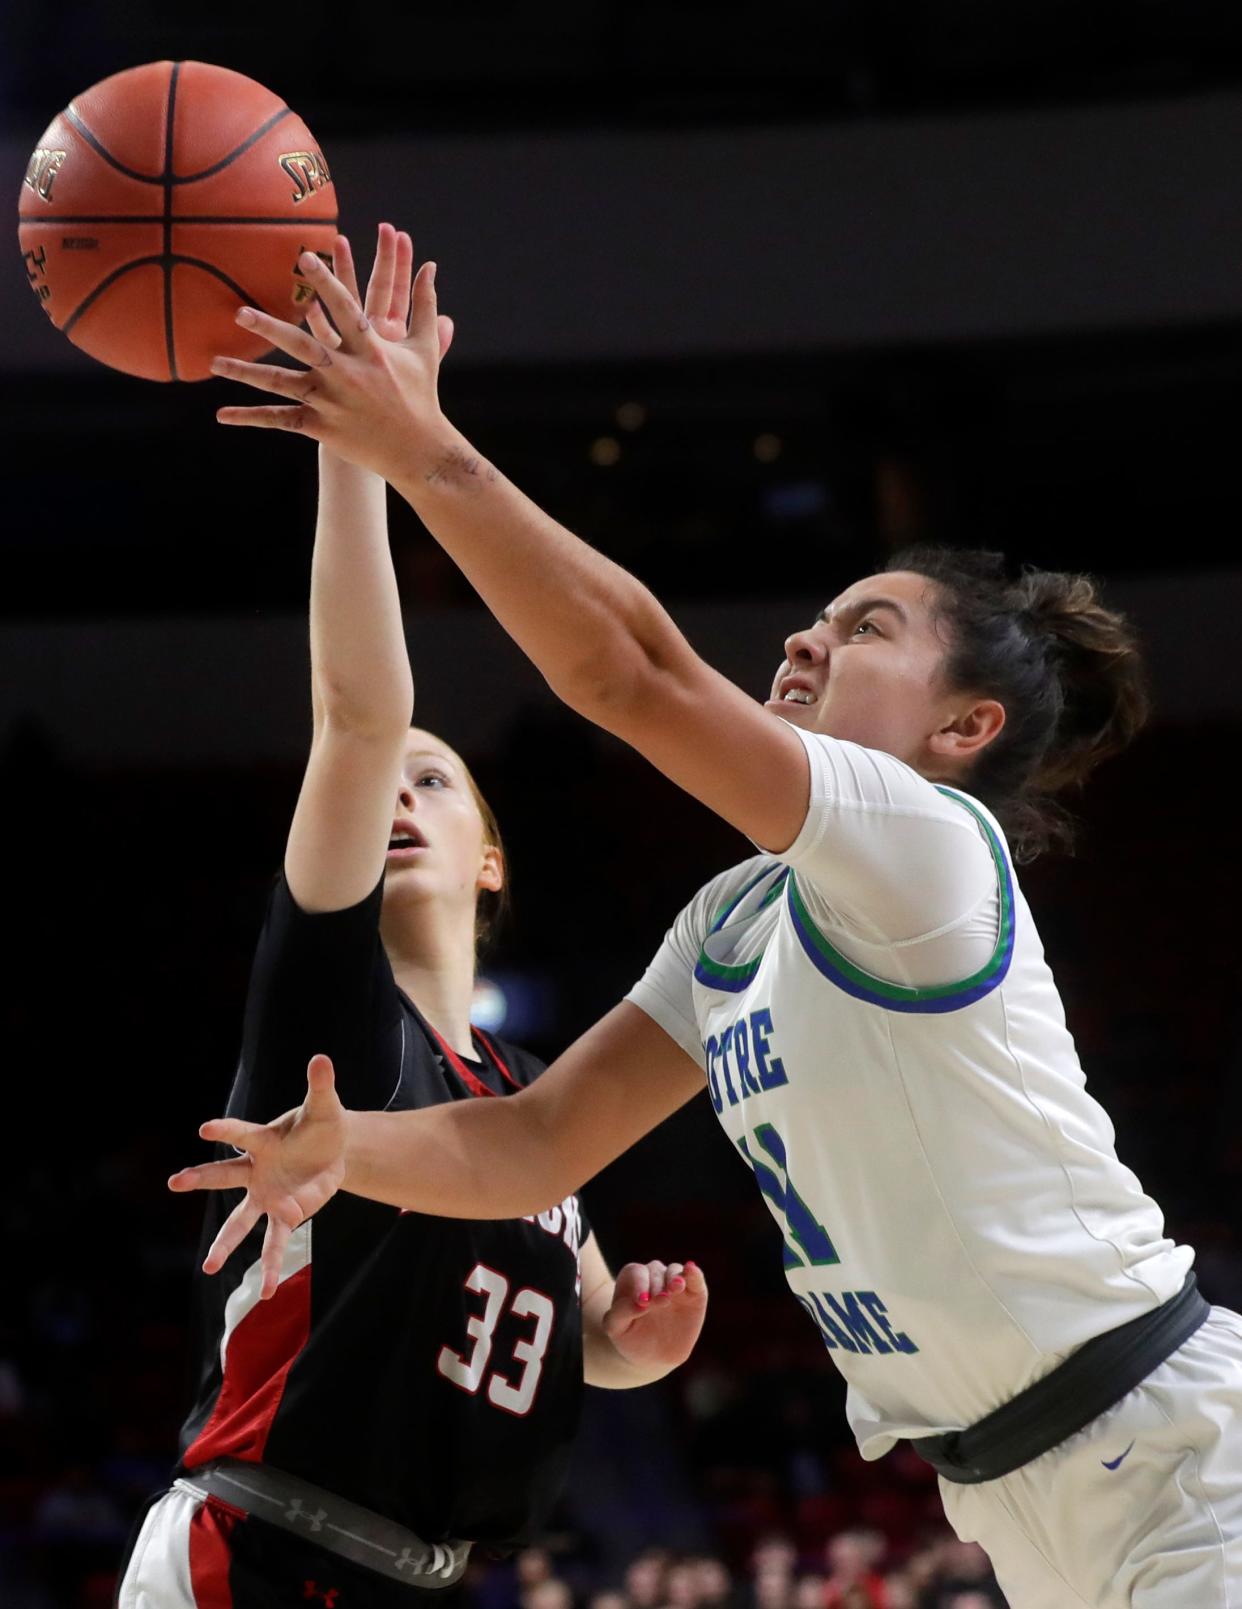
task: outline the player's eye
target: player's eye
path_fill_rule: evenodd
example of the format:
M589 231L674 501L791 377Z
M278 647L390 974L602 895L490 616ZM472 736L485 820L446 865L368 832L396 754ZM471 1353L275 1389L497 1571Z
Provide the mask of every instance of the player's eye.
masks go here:
M416 787L424 787L432 785L439 787L444 787L448 785L448 778L441 772L423 772L416 780Z
M865 631L869 631L876 636L881 635L879 629L874 620L870 619L865 619L857 624L853 630L855 635Z

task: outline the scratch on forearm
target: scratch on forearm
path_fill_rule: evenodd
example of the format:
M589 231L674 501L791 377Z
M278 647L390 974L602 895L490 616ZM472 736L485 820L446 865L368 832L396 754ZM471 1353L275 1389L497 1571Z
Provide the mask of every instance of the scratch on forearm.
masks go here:
M452 448L439 459L425 476L427 484L434 486L457 486L469 492L480 492L485 485L495 482L499 477L496 469L476 455L468 453L458 448Z

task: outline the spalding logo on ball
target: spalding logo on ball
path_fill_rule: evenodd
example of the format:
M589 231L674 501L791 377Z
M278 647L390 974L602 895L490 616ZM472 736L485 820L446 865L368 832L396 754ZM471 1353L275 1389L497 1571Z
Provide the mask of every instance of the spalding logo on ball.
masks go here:
M255 359L268 349L265 342L235 325L236 310L245 303L283 318L313 295L296 266L301 251L330 252L337 223L337 199L328 166L305 123L274 94L245 75L206 63L165 61L139 66L106 79L73 100L46 130L30 160L21 192L19 234L29 283L53 323L87 354L126 373L160 381L206 379L215 354Z

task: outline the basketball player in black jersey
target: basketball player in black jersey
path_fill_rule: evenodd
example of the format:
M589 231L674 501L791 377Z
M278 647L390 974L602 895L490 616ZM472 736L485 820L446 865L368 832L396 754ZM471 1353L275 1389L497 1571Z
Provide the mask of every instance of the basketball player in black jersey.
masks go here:
M524 1220L471 1221L430 1218L342 1195L292 1236L281 1267L264 1279L257 1236L220 1279L198 1281L198 1395L186 1423L174 1485L146 1513L120 1583L118 1609L273 1609L286 1605L389 1609L460 1578L472 1542L514 1546L536 1535L565 1475L583 1383L624 1387L654 1380L689 1356L702 1323L707 1287L694 1264L630 1264L613 1281L574 1195ZM351 1106L398 1111L454 1101L500 1100L540 1074L536 1058L470 1028L479 907L501 895L506 870L496 825L462 760L435 735L408 727L413 691L387 537L383 481L324 454L311 593L313 747L255 959L229 1113L264 1121L299 1103L309 1056L327 1049ZM392 340L404 336L413 248L386 226L365 303L373 325ZM212 1196L203 1245L211 1244L232 1201ZM317 308L311 322L326 343L333 333ZM344 250L337 270L353 278Z

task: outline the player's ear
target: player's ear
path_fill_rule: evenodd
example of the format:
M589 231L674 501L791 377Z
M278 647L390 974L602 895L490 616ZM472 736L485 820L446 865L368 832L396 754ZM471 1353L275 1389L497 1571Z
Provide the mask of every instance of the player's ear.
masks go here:
M994 699L973 700L959 710L928 738L928 745L933 754L958 761L970 762L999 735L1005 723L1005 710L1003 705Z
M498 893L503 889L505 880L505 871L503 853L496 845L485 845L476 885L479 892L486 891Z

